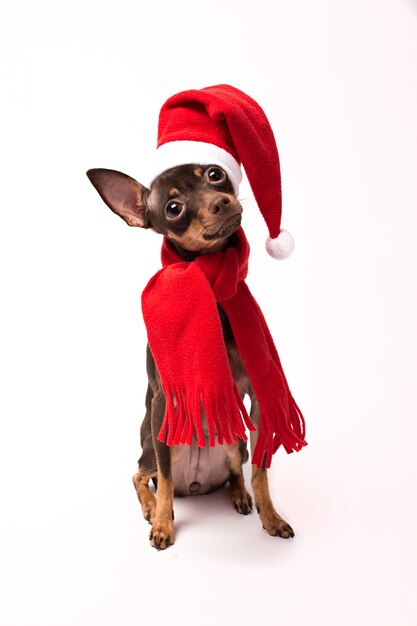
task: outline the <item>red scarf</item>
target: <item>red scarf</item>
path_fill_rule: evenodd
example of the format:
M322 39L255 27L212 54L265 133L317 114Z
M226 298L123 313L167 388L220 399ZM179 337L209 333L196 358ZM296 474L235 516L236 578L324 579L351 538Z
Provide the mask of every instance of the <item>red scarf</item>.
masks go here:
M306 444L304 419L291 394L273 340L261 311L245 282L248 269L249 246L241 227L237 232L237 245L224 251L201 255L191 262L184 261L165 238L162 248L162 269L151 278L142 295L142 308L150 346L161 379L166 401L165 416L157 439L169 445L191 444L195 433L198 446L204 447L203 414L205 418L210 448L217 442L229 444L240 439L246 440L245 425L251 430L255 430L244 406L231 373L216 303L220 303L230 322L234 337L251 382L260 407L259 437L252 460L255 465L269 467L273 455L282 443L287 453L298 451Z

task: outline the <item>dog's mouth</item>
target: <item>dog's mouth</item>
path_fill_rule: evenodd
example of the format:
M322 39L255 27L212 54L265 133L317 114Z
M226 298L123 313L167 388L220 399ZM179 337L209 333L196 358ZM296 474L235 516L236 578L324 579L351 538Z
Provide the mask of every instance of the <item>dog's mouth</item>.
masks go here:
M241 223L241 213L236 213L225 220L217 231L213 233L202 233L203 240L210 241L226 237L230 235L237 230Z

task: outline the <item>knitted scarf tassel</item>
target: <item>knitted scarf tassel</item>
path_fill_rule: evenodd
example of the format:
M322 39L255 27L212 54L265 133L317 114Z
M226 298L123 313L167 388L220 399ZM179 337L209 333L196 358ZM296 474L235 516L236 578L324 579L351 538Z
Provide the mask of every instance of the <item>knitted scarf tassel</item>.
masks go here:
M258 439L252 459L254 465L269 467L274 453L282 445L288 453L299 450L306 444L304 419L290 392L275 346L261 311L245 283L249 248L243 230L239 229L236 235L236 246L223 251L201 256L192 262L184 262L168 241L164 241L162 252L163 269L150 280L142 295L142 307L150 347L156 362L166 400L165 416L157 439L170 445L191 444L195 434L198 446L204 447L206 443L205 432L210 446L235 442L247 439L245 428L254 431L255 427L249 418L232 376L223 337L217 306L218 301L228 317L236 343L245 366L260 408Z
M277 350L261 310L246 284L242 280L238 285L235 297L225 300L221 304L229 318L233 320L232 327L236 343L251 381L260 410L259 431L257 444L252 457L252 463L258 466L270 467L272 456L282 444L287 453L300 450L306 445L305 436L305 421L302 413L292 396L285 376ZM247 341L248 331L246 326L250 319L250 342ZM254 359L254 346L259 357ZM243 309L246 312L244 316L240 313Z
M166 400L166 406L163 424L158 435L158 440L163 441L168 445L191 444L195 433L198 447L205 447L205 437L203 424L205 423L210 448L216 444L216 435L218 444L227 444L236 443L239 439L246 440L245 426L251 430L255 430L235 385L233 385L231 392L227 393L222 387L207 389L180 388L175 386L167 387L163 385L163 389Z

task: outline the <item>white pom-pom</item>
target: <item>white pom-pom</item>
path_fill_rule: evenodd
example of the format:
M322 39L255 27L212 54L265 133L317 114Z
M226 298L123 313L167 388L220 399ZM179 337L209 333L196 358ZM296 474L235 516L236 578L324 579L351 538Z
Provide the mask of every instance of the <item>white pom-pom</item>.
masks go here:
M269 255L275 259L281 260L285 259L289 257L293 251L295 246L295 242L293 236L286 230L282 229L279 234L277 238L268 237L266 241L266 249Z

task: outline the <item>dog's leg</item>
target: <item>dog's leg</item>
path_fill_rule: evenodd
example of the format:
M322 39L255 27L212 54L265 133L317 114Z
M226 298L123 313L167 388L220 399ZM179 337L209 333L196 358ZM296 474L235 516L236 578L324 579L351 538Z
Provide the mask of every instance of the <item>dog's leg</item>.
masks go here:
M247 453L245 442L242 441L237 444L233 444L227 448L227 456L230 473L230 479L231 499L234 507L238 513L245 515L249 514L252 510L252 499L250 495L247 491L245 485L242 466L245 461L245 456Z
M157 468L156 459L152 437L151 414L153 391L149 383L146 398L146 413L141 428L141 438L142 454L138 462L139 466L138 472L134 475L132 479L141 505L144 518L151 523L156 511L156 498L149 488L149 480L153 478L157 475Z
M157 471L150 473L142 473L140 469L132 478L142 509L143 516L150 524L155 516L156 506L156 498L149 488L149 480L153 478L157 475Z
M170 448L156 439L161 426L165 409L165 399L162 390L158 387L152 399L152 429L153 441L156 454L157 466L157 500L155 514L152 521L152 528L150 534L150 542L152 546L158 549L164 549L174 543L173 504L173 498L174 488L171 469L171 459Z
M173 502L173 496L174 488L171 470L170 450L165 444L158 442L157 447L162 447L159 452L157 448L158 473L157 484L157 504L155 514L152 523L152 528L150 534L150 542L152 546L158 549L165 549L174 543Z
M258 512L264 529L271 535L286 538L294 537L294 533L291 527L276 511L272 502L269 490L267 471L265 467L259 468L252 464L252 478L251 482L254 495L255 505ZM250 417L254 424L258 427L259 417L259 406L256 399L251 392L251 406ZM258 438L258 431L250 433L252 457Z

